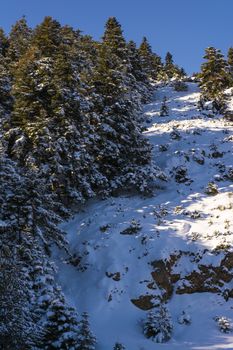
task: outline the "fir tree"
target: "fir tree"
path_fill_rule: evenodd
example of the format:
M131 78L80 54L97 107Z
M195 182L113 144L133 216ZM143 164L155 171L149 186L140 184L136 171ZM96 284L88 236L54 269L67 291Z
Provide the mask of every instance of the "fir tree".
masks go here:
M131 40L127 45L128 53L128 57L130 62L131 68L131 72L134 76L138 82L142 82L146 84L148 84L147 76L143 70L142 65L142 61L140 57L139 51L136 46L136 44L135 42Z
M171 337L172 329L173 328L170 315L169 314L167 309L163 306L161 306L157 312L154 312L153 310L148 313L146 321L144 323L143 327L144 333L147 338L152 338L153 341L160 343L168 341Z
M229 78L231 86L233 85L233 47L230 47L228 51L228 64Z
M182 79L186 74L183 68L179 68L174 62L172 54L169 52L167 52L165 59L164 71L168 78L169 79L173 78Z
M47 313L48 319L45 325L44 324L45 331L44 348L48 350L62 349L63 350L79 350L78 329L78 325L77 316L75 310L71 307L66 307L64 298L61 294L58 298L53 300L49 308Z
M143 37L142 43L140 45L138 50L141 61L142 68L147 77L152 79L155 80L158 78L159 74L162 70L162 65L161 58L153 52L151 47L146 37Z
M124 345L118 342L116 343L115 344L113 350L125 350L126 349Z
M175 70L173 58L172 54L169 52L167 52L165 59L165 65L164 67L167 75L169 79L173 77L174 75Z
M121 26L115 17L110 17L107 21L105 25L105 31L102 40L104 44L110 48L111 48L111 53L116 56L123 60L127 58L127 51L126 42L123 36L123 32Z
M78 350L93 350L95 349L96 339L94 335L92 333L90 329L87 311L82 314L82 318L79 325L78 345Z
M160 116L168 116L169 114L169 109L167 105L167 100L166 96L164 96L160 111Z
M0 122L7 119L7 114L11 111L13 103L12 97L11 94L11 85L12 85L10 73L8 69L7 61L5 57L4 56L0 54Z
M29 47L31 38L32 32L31 28L28 27L27 22L25 17L22 17L21 19L16 22L14 26L12 26L9 36L9 47L7 51L7 57L10 62L11 70L14 69L14 66L25 53Z
M0 313L1 322L0 329L0 348L5 350L10 350L14 349L18 350L27 349L29 350L36 340L37 334L33 313L30 309L30 287L26 269L24 268L23 263L19 256L21 248L13 231L5 228L3 233L1 233L1 245L0 249L1 259L1 268L0 277L1 281L0 290L0 302L1 306ZM6 236L10 234L10 239Z
M39 50L40 51L40 55L44 57L52 57L56 54L60 44L62 40L61 35L61 26L58 21L54 20L52 17L48 16L46 17L45 17L42 23L36 27L33 33L32 40L32 46L36 46Z
M4 56L5 58L9 45L9 41L5 34L3 29L1 27L0 30L0 55Z
M213 47L206 48L204 59L207 61L201 65L201 72L199 76L200 80L200 86L202 97L206 100L220 100L224 99L224 90L228 85L229 83L227 75L226 68L227 64L221 52Z

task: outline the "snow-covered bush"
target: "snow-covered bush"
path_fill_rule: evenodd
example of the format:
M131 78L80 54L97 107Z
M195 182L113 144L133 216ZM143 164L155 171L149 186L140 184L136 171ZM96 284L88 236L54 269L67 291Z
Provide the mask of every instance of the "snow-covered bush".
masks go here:
M142 228L140 223L134 219L133 219L130 224L131 225L122 231L121 230L121 234L126 235L132 235L138 233Z
M233 181L233 167L231 166L229 166L226 170L226 172L224 176L227 180L229 180Z
M188 89L188 85L186 84L182 81L177 81L172 85L174 86L174 90L179 92L180 91L187 91Z
M213 158L219 158L223 157L223 152L220 152L218 149L217 145L213 144L210 146L211 152L210 156Z
M168 150L169 146L168 144L163 144L159 146L159 150L160 152L164 152Z
M228 333L232 331L233 330L232 325L230 319L228 319L228 318L224 316L219 316L221 317L216 317L215 320L217 323L219 330L224 333Z
M169 109L167 105L167 100L166 96L164 96L162 105L161 106L160 111L160 115L161 117L166 116L170 115L169 114Z
M161 343L168 341L171 337L173 327L170 315L167 309L162 304L159 309L159 310L156 311L152 310L147 314L147 317L143 325L143 331L144 335L148 338L151 338L154 342Z
M224 114L224 118L228 121L233 122L233 111L226 111Z
M183 310L181 314L178 318L178 322L179 324L190 325L191 323L191 318L189 314L188 314L184 311Z
M118 342L116 343L115 344L113 350L125 350L126 349L124 345Z
M205 157L204 159L205 152L203 151L192 149L191 151L193 160L199 164L202 165L205 163Z
M181 183L183 183L189 180L187 176L187 168L184 166L177 166L179 167L174 167L172 170L172 172L174 175L176 182Z
M205 190L205 193L209 195L215 195L219 193L218 188L218 186L212 182L208 183L208 184Z
M173 130L170 134L171 139L176 140L180 140L181 139L181 135L179 131L178 132L177 128L173 127Z

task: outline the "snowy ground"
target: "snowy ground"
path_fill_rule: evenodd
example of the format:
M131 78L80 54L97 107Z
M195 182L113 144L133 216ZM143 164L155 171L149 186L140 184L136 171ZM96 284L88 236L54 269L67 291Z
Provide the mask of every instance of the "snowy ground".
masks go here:
M233 159L233 126L218 117L211 118L197 111L197 103L199 96L198 88L194 83L190 83L188 92L175 92L172 87L161 87L156 91L153 102L144 107L148 130L144 133L154 146L154 161L169 175L169 180L149 198L127 196L89 203L86 207L69 222L64 225L73 256L73 265L65 263L65 256L57 252L58 279L68 300L80 311L89 311L92 329L98 338L97 350L111 350L116 341L125 344L127 350L178 349L212 350L223 349L233 349L233 333L225 334L220 332L213 318L218 315L233 319L233 298L225 301L223 294L233 289L233 282L227 278L221 283L210 278L203 287L214 288L217 284L218 291L213 293L206 291L185 293L186 288L191 286L186 277L195 272L200 273L200 265L222 268L224 257L232 251L233 235L233 182L226 178ZM151 262L158 261L171 262L174 255L176 259L171 264L172 274L179 274L179 280L173 283L173 290L166 305L172 316L174 328L172 339L167 344L156 344L142 336L141 320L145 318L147 311L141 309L132 302L146 296L151 303L156 304L166 291L153 278L152 274L155 270ZM176 320L184 309L192 318L192 325L180 325ZM169 116L159 117L159 111L164 95L168 98ZM214 182L218 188L217 195L207 195L205 190L209 182ZM135 231L131 235L126 229L133 226ZM185 175L178 172L185 167L186 171ZM178 289L183 294L177 294Z

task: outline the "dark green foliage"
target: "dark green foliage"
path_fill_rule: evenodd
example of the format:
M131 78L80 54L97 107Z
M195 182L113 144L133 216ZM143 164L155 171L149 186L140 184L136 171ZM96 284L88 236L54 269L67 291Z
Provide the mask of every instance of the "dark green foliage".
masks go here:
M166 116L170 115L169 114L169 109L167 105L167 100L166 96L164 96L162 104L160 110L160 115L161 117Z
M0 28L0 55L6 56L7 51L9 46L9 41L7 37L6 37L4 32L2 28Z
M142 68L143 72L145 73L148 78L155 80L159 78L162 70L162 63L161 59L157 54L153 53L152 49L146 37L145 38L144 36L141 44L138 50Z
M228 64L229 78L231 86L233 86L233 47L230 47L228 51Z
M78 326L77 315L75 311L72 307L66 307L64 298L61 294L60 297L53 300L48 310L48 319L44 327L45 331L44 342L44 349L51 350L59 349L64 350L70 350L68 349L79 350L78 331Z
M202 97L206 100L215 100L217 105L221 105L224 100L224 89L229 86L229 80L226 69L227 64L221 52L217 49L213 47L206 48L204 59L207 61L201 65L201 72L199 75L200 82L200 86Z
M172 78L174 74L174 66L173 57L171 53L169 52L167 52L165 59L165 70L169 78Z
M113 349L114 350L125 350L126 349L124 345L120 343L116 342L118 343L115 343L115 345Z
M79 331L77 343L78 343L78 350L93 350L95 349L96 339L94 335L92 333L90 329L89 321L89 317L87 312L83 312L85 313L82 313L82 318L79 324Z
M5 119L6 119L8 113L11 111L13 102L11 94L11 77L9 72L6 58L1 54L0 55L0 123Z
M23 262L21 256L22 245L18 243L18 238L14 231L9 226L5 226L3 229L1 226L1 243L0 247L1 265L0 278L1 282L0 287L0 317L1 321L0 328L0 348L5 350L10 350L14 349L19 350L26 349L31 349L32 345L36 342L40 334L39 330L34 323L35 317L35 313L31 310L30 295L30 280ZM11 236L11 240L6 236L10 234Z
M181 81L177 81L172 85L174 86L174 90L179 92L180 91L187 91L188 89L187 83L186 85L185 82Z
M168 79L175 78L183 78L186 74L183 68L180 68L176 65L174 63L173 57L171 53L169 52L168 51L165 58L165 62L164 69L165 75Z
M30 44L31 34L32 36L32 31L28 26L25 17L23 17L19 20L18 20L12 28L9 37L9 47L7 51L7 57L12 65L13 65L18 62L20 58L27 50Z
M35 28L32 39L32 46L36 46L39 50L40 51L40 55L44 57L54 57L57 52L57 51L62 40L60 35L61 31L61 26L58 21L54 20L52 17L46 16L48 17L45 17L42 23Z
M127 51L126 42L123 36L123 32L121 28L121 26L115 17L110 17L107 21L105 25L105 31L102 40L104 44L111 48L111 52L112 54L117 56L118 57L122 60L127 59Z
M162 304L159 309L154 311L155 310L151 310L147 315L147 318L144 323L143 325L143 329L144 335L148 338L152 338L152 340L158 343L162 343L168 341L171 337L173 327L172 324L171 317L167 309Z
M139 51L136 46L136 44L135 42L131 40L127 45L129 62L130 62L130 71L136 79L137 81L141 81L147 83L148 83L146 74L145 73L143 69L142 61L140 55Z

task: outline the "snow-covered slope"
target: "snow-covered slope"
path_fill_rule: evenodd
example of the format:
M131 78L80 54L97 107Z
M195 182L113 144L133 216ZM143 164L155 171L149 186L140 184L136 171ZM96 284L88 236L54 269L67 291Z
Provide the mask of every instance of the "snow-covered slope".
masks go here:
M69 260L64 253L57 252L58 279L66 296L79 312L89 311L92 328L98 339L98 350L111 350L117 341L123 343L128 350L177 349L233 349L233 333L226 334L219 332L214 316L225 316L233 320L233 283L231 270L233 266L233 173L231 169L233 157L233 125L219 118L200 113L196 108L199 97L198 87L190 82L188 92L175 92L171 86L159 87L155 94L153 102L146 106L144 111L148 129L145 134L154 146L154 161L169 175L169 181L160 185L151 197L133 196L125 196L90 202L85 208L63 227L66 231L73 257ZM156 344L144 337L142 330L142 321L150 308L162 302L166 303L173 320L173 337L167 344ZM158 116L164 95L166 96L169 109L169 116L165 117ZM191 316L192 321L189 326L176 322L183 310Z

